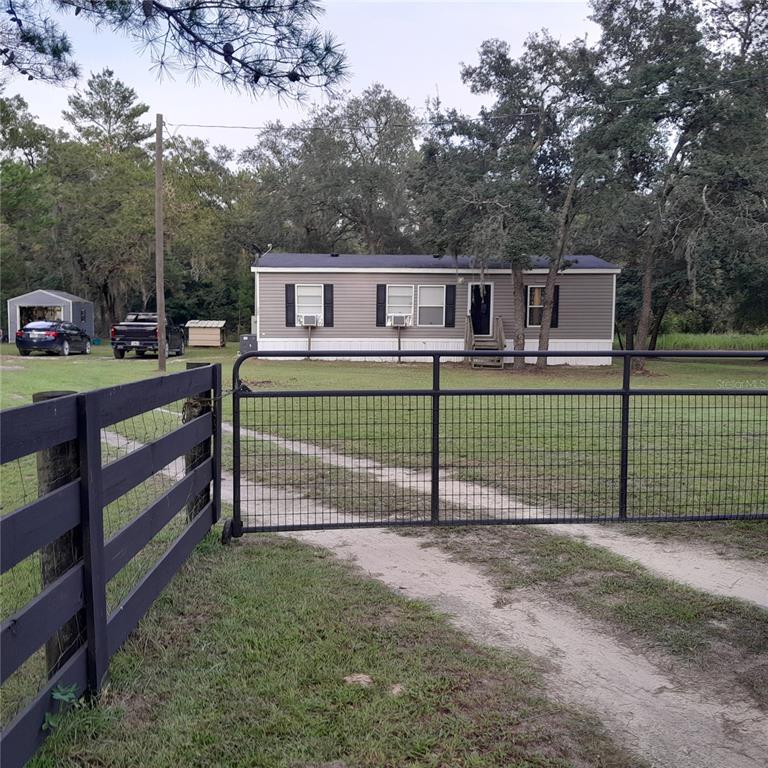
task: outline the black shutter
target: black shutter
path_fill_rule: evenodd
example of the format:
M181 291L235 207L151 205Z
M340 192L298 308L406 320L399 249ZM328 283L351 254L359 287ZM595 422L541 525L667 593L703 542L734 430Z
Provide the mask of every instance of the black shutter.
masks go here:
M552 312L551 324L551 328L557 328L559 323L559 297L560 287L556 285L554 288L554 294Z
M333 327L334 323L334 288L333 284L324 284L324 327Z
M453 328L455 325L456 295L456 285L447 285L445 295L445 327Z
M529 309L528 311L529 293L529 286L524 286L523 289L524 318L524 328L528 328L528 317Z
M296 325L295 304L295 284L285 284L285 321L286 327L293 327Z
M386 324L386 284L377 284L376 289L376 327L384 327Z

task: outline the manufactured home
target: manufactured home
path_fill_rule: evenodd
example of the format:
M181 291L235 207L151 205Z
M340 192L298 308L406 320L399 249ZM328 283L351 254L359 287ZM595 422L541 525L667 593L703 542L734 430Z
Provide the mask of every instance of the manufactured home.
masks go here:
M428 255L361 255L281 253L271 252L260 257L252 267L255 278L255 310L252 330L262 351L352 350L372 352L370 359L376 359L376 350L414 350L511 349L512 305L513 292L509 267L491 263L481 272L469 257L435 257ZM564 267L557 278L550 345L550 350L611 350L614 332L616 283L619 267L592 255L565 256ZM526 350L537 350L547 268L546 260L540 259L524 272ZM587 365L610 364L610 358L597 356L550 358L549 362Z

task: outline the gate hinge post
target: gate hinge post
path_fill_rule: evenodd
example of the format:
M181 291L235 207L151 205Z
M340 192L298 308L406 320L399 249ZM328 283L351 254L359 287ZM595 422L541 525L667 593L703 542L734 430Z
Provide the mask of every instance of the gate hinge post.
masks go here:
M619 520L625 520L627 516L628 498L628 463L629 441L630 405L631 391L631 354L626 353L623 358L623 370L621 404L620 460L619 514Z
M431 510L431 524L439 524L440 494L440 480L439 476L440 464L440 355L433 355L432 406L431 433L432 437L431 446L431 488L430 492Z

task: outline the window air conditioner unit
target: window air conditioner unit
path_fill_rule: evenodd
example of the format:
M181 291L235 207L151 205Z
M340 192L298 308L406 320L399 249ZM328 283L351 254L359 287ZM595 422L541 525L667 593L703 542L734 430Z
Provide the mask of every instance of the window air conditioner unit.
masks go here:
M314 314L303 314L298 316L299 324L304 327L316 327L320 324L318 315Z
M394 314L387 317L387 325L391 327L408 327L411 323L411 319L410 315Z

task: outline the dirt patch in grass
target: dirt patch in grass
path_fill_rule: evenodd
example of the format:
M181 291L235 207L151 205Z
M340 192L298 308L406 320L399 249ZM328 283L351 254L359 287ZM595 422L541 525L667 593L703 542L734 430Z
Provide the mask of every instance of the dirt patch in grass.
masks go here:
M118 694L113 693L110 689L106 689L100 699L100 706L116 710L121 713L125 728L144 728L150 726L155 717L159 702L156 698L151 699L139 692L133 691L122 691Z
M610 626L610 631L630 646L653 655L664 670L694 679L725 697L748 696L761 707L768 708L768 685L764 685L768 666L768 613L752 605L703 593L655 576L638 565L606 551L575 540L532 529L515 528L495 529L439 529L431 531L430 541L460 559L482 566L501 592L501 599L508 603L515 600L516 591L535 589Z
M706 544L711 547L721 556L751 559L768 564L768 521L710 521L705 522L629 524L622 527L622 532L628 535L641 536L665 541Z

